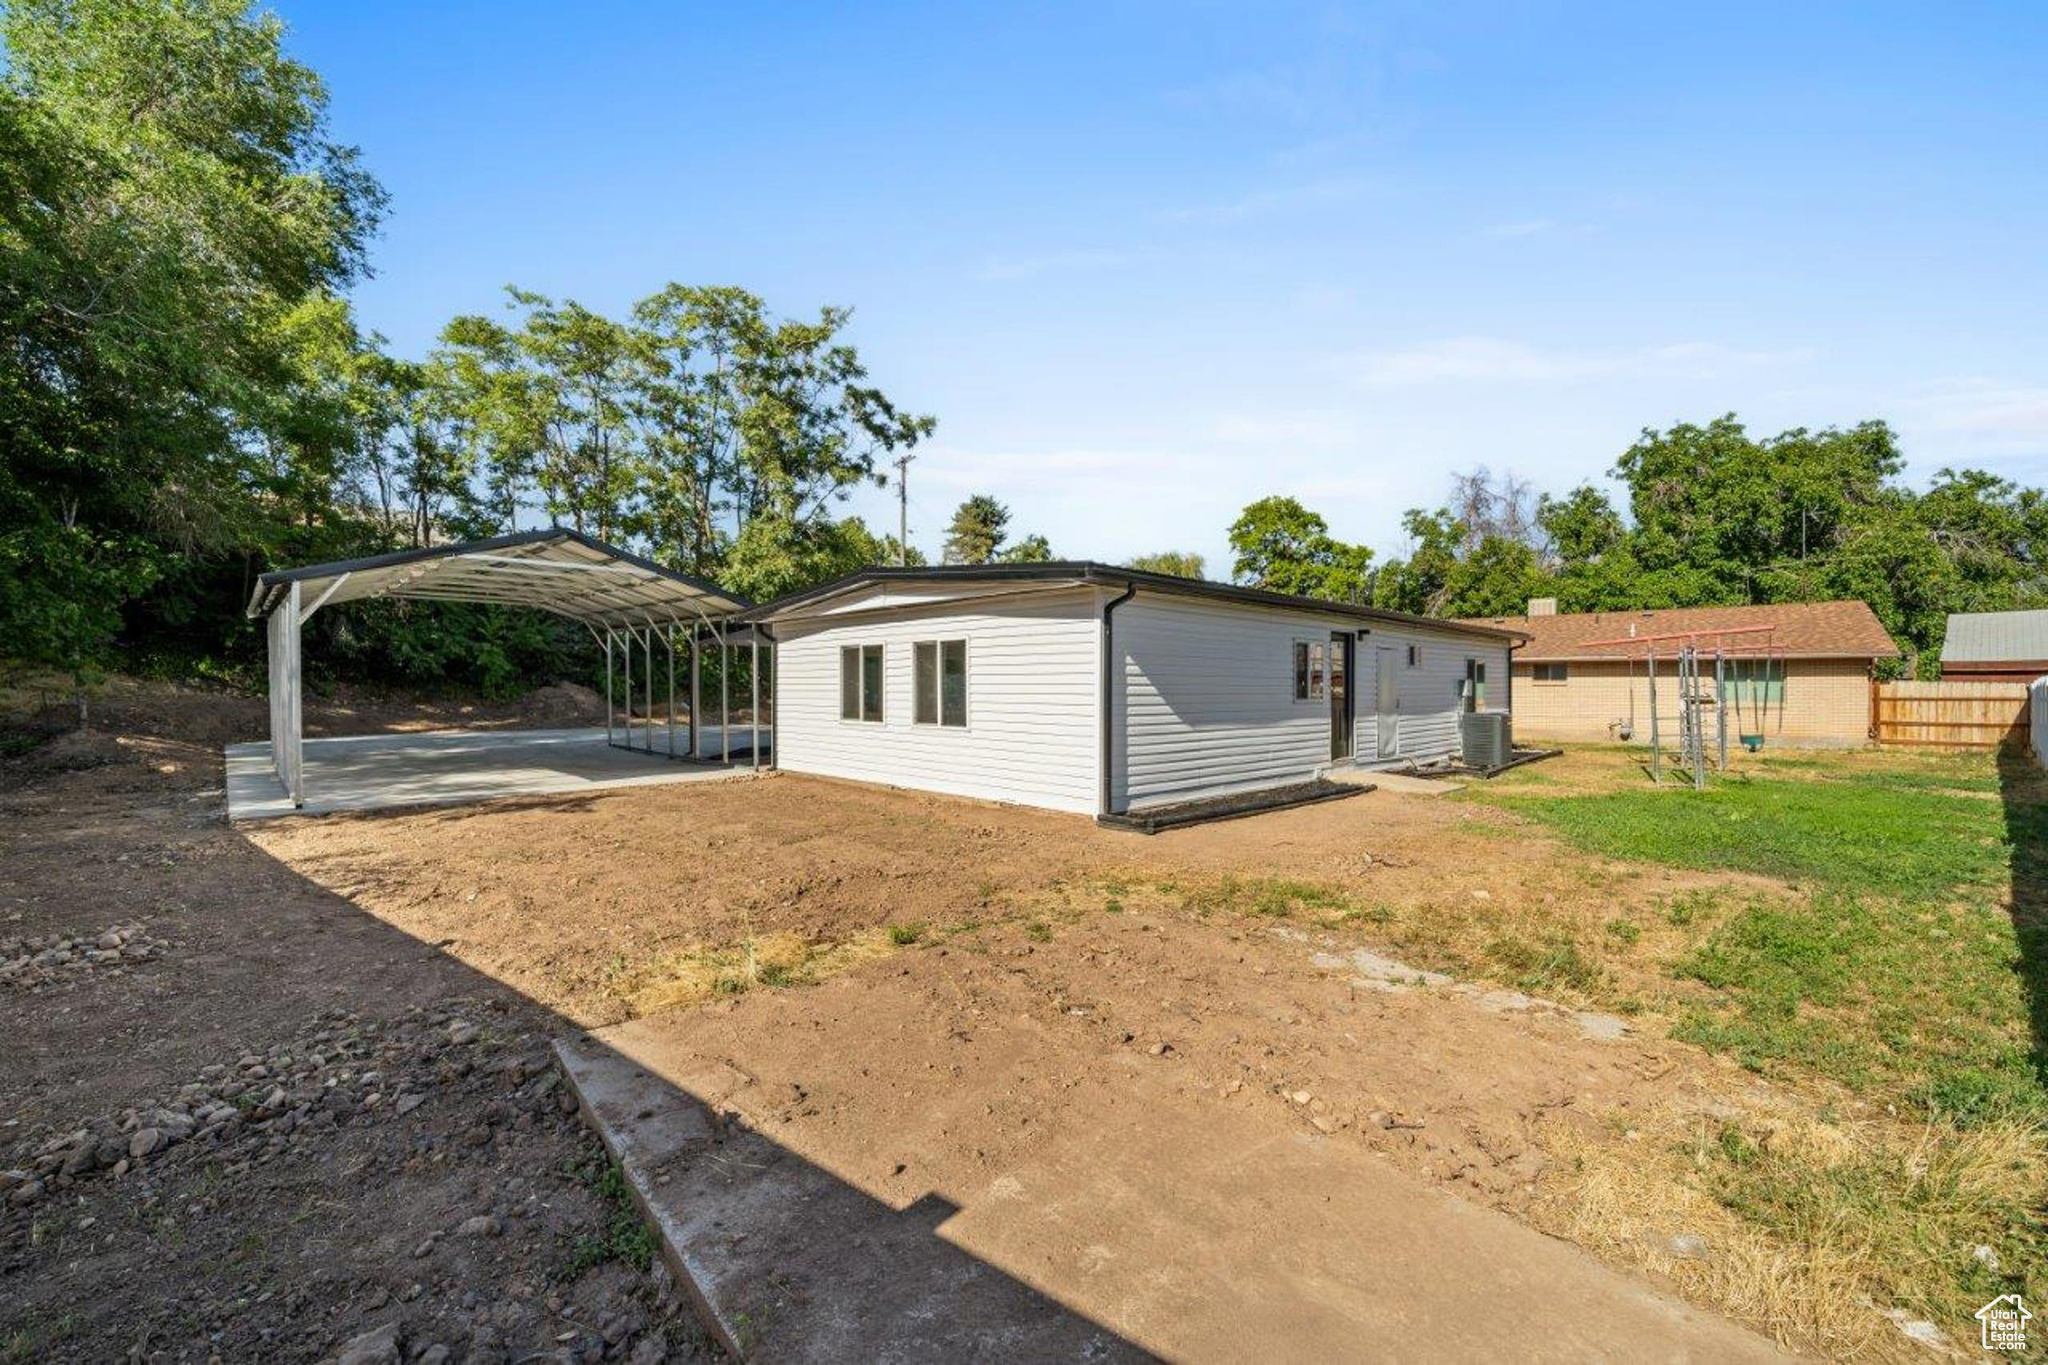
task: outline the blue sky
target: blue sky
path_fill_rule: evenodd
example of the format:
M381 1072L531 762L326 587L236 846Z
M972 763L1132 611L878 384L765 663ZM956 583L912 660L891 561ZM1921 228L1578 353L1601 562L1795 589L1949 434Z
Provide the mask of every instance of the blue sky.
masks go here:
M912 471L912 540L936 551L949 510L968 492L994 492L1063 556L1113 559L1166 547L1197 550L1226 575L1225 527L1251 498L1290 492L1325 514L1336 534L1398 554L1402 509L1441 501L1451 471L1484 462L1557 489L1603 474L1640 429L1735 411L1760 432L1884 417L1900 430L1915 480L1950 462L2048 481L2048 7L2036 5L1327 5L1091 4L1060 6L441 5L280 0L293 50L328 78L335 134L360 145L394 200L358 310L403 353L422 353L451 313L494 309L507 282L617 310L668 281L745 284L783 312L854 306L853 337L886 392L941 421ZM893 529L893 494L866 493L849 508Z

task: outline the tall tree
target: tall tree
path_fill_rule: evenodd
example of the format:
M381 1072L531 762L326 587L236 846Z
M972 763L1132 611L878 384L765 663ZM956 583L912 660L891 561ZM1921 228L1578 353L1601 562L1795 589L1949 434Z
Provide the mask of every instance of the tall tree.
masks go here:
M1237 582L1276 592L1348 602L1361 602L1371 597L1371 549L1338 541L1329 535L1327 521L1291 497L1271 496L1249 504L1229 529L1229 542L1235 554L1232 574Z
M84 672L105 658L123 605L181 557L265 539L272 509L252 493L285 492L259 455L292 364L286 316L309 297L338 292L358 275L384 199L353 151L326 136L326 91L313 71L283 55L279 21L249 14L240 0L18 0L0 13L0 325L0 403L8 417L0 473L0 629L14 654Z
M1011 517L1009 509L994 496L976 493L964 500L956 510L949 525L943 551L943 562L950 564L974 564L992 562L1004 542Z

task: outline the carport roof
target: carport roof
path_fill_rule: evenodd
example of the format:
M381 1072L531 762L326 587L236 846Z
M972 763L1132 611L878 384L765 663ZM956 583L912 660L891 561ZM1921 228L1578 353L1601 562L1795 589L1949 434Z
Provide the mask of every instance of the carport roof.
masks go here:
M264 617L281 605L292 583L300 585L302 617L317 607L377 597L473 602L535 608L592 626L646 625L729 617L751 607L749 599L577 532L558 527L491 538L270 572L260 577L247 607L249 617Z

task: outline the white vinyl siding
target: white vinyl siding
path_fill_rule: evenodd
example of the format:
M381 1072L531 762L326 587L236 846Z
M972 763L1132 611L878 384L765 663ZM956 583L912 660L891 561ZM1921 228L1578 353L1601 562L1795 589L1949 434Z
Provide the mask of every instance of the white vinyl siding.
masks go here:
M1484 709L1509 710L1509 657L1506 643L1432 632L1422 627L1388 625L1372 627L1373 633L1360 643L1357 679L1352 683L1357 700L1358 755L1362 763L1373 762L1377 653L1371 645L1396 645L1397 742L1394 759L1426 762L1455 756L1460 748L1458 717L1463 708L1462 691L1469 660L1485 664ZM1412 657L1420 659L1414 667L1400 661Z
M777 766L787 770L1093 814L1098 806L1099 593L1087 589L1048 591L835 615L778 623ZM839 720L839 648L851 644L884 646L883 721L855 725ZM958 700L941 692L941 724L917 723L914 703L917 644L964 642L964 685ZM940 648L942 684L953 687L947 648Z
M1298 699L1299 643L1319 642L1327 654L1332 633L1370 632L1357 640L1353 675L1347 680L1354 707L1354 752L1362 765L1376 761L1376 646L1392 646L1399 675L1395 760L1425 762L1452 757L1459 751L1458 716L1468 659L1486 664L1488 709L1506 709L1506 643L1443 631L1141 593L1114 614L1113 641L1122 668L1123 688L1117 700L1112 794L1116 809L1133 809L1312 778L1331 767L1330 710L1326 688L1316 687L1314 699Z
M1136 808L1310 778L1330 764L1330 708L1322 686L1312 699L1296 700L1297 641L1319 645L1327 657L1331 630L1356 629L1346 620L1143 593L1114 612L1112 637L1122 670L1112 782L1114 809Z

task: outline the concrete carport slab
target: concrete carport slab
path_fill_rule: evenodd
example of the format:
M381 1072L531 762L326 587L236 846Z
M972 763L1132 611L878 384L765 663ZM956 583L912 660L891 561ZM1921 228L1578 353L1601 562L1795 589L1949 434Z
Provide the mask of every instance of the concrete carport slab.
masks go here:
M724 763L721 727L706 725L699 731L705 759L673 759L609 745L605 728L500 731L447 731L322 738L302 742L308 797L304 808L295 808L273 766L269 742L235 744L226 747L228 812L231 820L484 801L503 797L578 793L618 787L739 777L752 775L747 728L734 727L735 762Z

